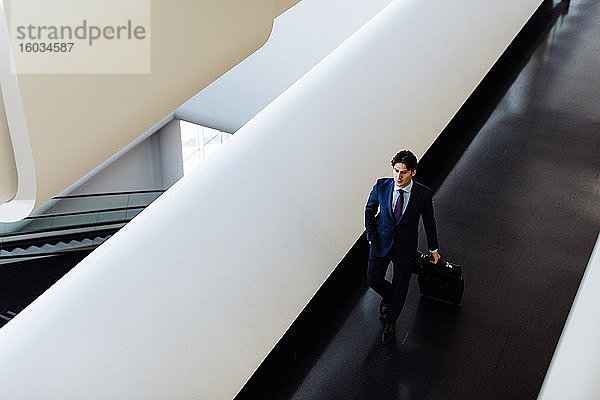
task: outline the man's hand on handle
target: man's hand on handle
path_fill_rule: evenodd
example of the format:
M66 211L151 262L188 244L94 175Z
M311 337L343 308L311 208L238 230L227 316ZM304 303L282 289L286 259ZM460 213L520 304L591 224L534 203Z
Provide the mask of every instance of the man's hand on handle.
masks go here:
M433 262L435 265L439 261L441 257L437 251L435 252L430 253L433 258Z

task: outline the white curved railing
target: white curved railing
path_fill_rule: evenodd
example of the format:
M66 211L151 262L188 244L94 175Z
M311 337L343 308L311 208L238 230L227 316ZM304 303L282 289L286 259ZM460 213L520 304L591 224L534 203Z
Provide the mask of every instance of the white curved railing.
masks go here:
M0 129L3 138L0 144L3 158L0 162L0 177L3 181L0 205L0 222L14 222L26 217L34 209L36 193L36 185L35 170L28 128L25 115L18 81L14 66L12 53L10 47L8 26L3 1L0 1L0 88L3 106L3 114Z
M8 126L8 122L5 110L1 87L0 88L0 204L12 200L16 194L17 190L17 172L14 158L14 154Z

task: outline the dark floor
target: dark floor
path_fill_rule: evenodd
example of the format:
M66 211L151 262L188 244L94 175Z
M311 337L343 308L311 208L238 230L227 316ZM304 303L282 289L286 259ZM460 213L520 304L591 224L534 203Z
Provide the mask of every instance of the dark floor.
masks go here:
M454 123L454 132L445 132L434 152L423 158L429 174L422 175L437 191L434 197L442 255L462 265L467 285L461 307L455 307L420 297L414 279L405 308L398 322L396 342L385 346L378 343L382 326L378 318L378 295L364 287L365 245L363 236L338 268L339 269L236 398L245 399L536 399L600 228L600 4L594 0L566 1L545 2L535 22L503 61L502 71L486 79L493 89L482 90L471 104L486 106L465 111ZM436 167L434 161L453 139L458 152ZM430 171L445 171L441 178ZM353 278L361 283L349 284Z

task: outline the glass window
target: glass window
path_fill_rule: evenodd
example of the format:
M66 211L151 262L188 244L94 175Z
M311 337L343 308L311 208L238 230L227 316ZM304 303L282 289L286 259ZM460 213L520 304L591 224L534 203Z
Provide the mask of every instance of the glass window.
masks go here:
M184 174L188 173L232 136L232 134L214 129L195 124L185 121L180 121L182 150Z

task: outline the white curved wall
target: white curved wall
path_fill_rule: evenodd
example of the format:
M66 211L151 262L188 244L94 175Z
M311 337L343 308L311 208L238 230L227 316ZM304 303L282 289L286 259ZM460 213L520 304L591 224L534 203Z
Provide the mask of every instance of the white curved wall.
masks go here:
M9 201L16 195L17 189L17 172L14 157L13 149L5 111L2 93L0 88L0 204Z
M0 0L0 88L3 104L3 119L6 123L0 130L4 130L0 153L7 158L0 161L0 178L4 180L4 194L0 202L0 222L11 222L20 220L29 214L34 208L36 192L36 183L35 170L28 128L17 75L13 73L14 69L10 47L9 34L3 0Z
M389 172L389 159L399 148L411 148L421 156L538 6L539 0L492 2L474 0L441 3L433 0L395 1L241 129L222 147L222 151L177 183L147 209L72 270L59 282L0 331L0 398L39 399L228 399L235 395L288 328L363 230L363 207L374 179Z
M304 0L275 20L272 33L265 45L194 96L175 111L176 118L232 133L236 131L294 83L375 15L391 2L391 0Z
M143 190L165 190L183 176L183 167L181 134L179 126L180 120L172 120L146 139L137 144L113 160L103 168L87 175L83 181L77 182L70 188L64 191L61 195L73 195L136 191Z

